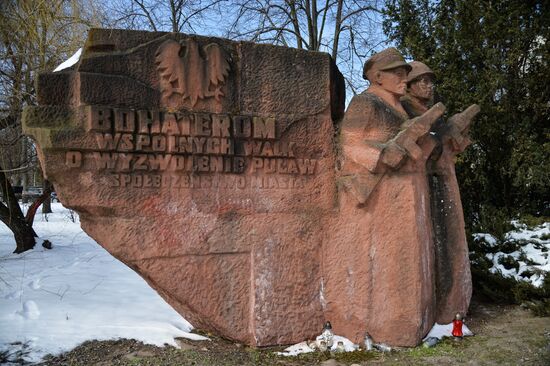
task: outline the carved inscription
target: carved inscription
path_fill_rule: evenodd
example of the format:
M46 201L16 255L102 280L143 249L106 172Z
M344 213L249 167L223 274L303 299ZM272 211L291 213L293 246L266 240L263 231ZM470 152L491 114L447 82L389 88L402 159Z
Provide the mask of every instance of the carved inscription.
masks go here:
M239 175L241 176L204 176L185 174L187 175L131 174L113 174L109 176L111 181L109 185L113 187L150 188L231 188L244 189L248 187L264 189L287 189L304 188L305 181L303 177L283 176L268 176L260 177Z
M184 112L170 112L158 110L141 110L121 109L90 105L86 109L86 131L94 137L95 148L81 151L67 151L65 160L68 168L80 168L86 161L92 169L103 171L109 175L109 184L114 187L173 188L242 188L249 187L275 189L303 188L305 178L316 173L317 160L296 155L297 146L295 142L279 139L275 118L266 117Z

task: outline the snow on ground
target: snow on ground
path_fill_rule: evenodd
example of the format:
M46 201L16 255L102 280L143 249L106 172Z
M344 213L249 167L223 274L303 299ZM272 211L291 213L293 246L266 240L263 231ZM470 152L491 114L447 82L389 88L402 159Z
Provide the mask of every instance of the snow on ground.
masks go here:
M122 338L132 338L146 343L158 345L168 344L177 346L173 337L184 337L194 339L206 339L198 335L189 333L193 327L176 312L137 274L113 257L82 231L75 213L76 222L71 222L71 212L58 203L52 203L53 213L46 216L37 214L34 227L39 237L35 249L18 255L11 253L15 248L13 236L6 226L0 223L0 350L13 350L21 346L9 344L17 342L27 343L30 348L29 361L38 361L47 353L58 354L71 349L87 340L102 340ZM41 246L43 238L53 242L53 250L47 250Z
M473 237L479 240L484 240L490 247L494 247L496 246L498 242L496 238L493 235L485 233L475 233Z
M306 341L304 341L297 344L288 347L281 352L277 352L277 354L285 356L295 356L300 354L305 353L315 352L316 350L310 347ZM358 350L359 346L355 344L348 339L342 336L334 335L333 338L333 344L330 350L333 351L337 350L338 343L342 342L344 346L344 352L352 352ZM324 339L320 334L316 339L317 343Z
M315 350L308 345L307 341L304 341L297 344L293 345L292 345L286 348L281 352L277 352L278 355L289 356L296 356L300 354L307 353L315 352Z
M445 324L441 324L435 323L430 331L423 340L425 340L432 337L436 338L441 339L445 337L453 337L452 333L453 327L453 323ZM473 332L468 328L466 324L462 324L462 331L464 336L474 336Z
M504 277L513 277L517 280L529 281L535 286L540 287L544 279L545 273L550 272L550 221L530 230L527 226L516 221L511 221L516 229L507 233L504 239L507 241L514 241L520 244L521 248L510 253L505 253L501 251L493 253L487 253L486 257L493 262L493 267L489 270L493 273L501 272ZM489 246L494 248L498 246L498 240L489 234L478 233L473 235L476 239L485 241ZM501 262L504 257L511 257L519 264L519 268L511 268L507 269Z

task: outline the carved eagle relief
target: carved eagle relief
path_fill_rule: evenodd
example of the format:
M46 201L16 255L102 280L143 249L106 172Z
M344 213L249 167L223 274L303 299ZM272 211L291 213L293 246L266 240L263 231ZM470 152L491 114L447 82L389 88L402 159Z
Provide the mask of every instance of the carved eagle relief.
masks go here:
M166 40L158 49L155 56L155 61L160 78L160 88L163 101L168 102L174 94L181 96L182 101L189 100L193 107L198 100L213 97L218 101L225 95L221 89L229 73L230 67L227 54L217 43L211 43L204 47L201 51L197 42L193 38L188 38L184 46L173 40Z

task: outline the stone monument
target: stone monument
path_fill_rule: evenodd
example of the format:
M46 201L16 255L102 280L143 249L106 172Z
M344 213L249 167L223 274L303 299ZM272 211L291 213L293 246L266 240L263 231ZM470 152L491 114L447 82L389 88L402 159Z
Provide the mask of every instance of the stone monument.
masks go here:
M415 115L408 116L400 101L407 89L407 77L411 68L396 49L390 48L371 57L365 64L364 77L370 81L370 86L365 92L353 98L343 120L341 131L342 156L339 160L340 173L338 179L340 196L338 213L331 239L332 246L325 251L326 298L331 299L326 311L336 329L344 329L343 333L356 340L361 338L363 329L367 329L374 339L396 345L411 346L417 344L433 325L436 319L441 323L450 323L455 313L467 311L471 294L471 280L462 214L454 210L460 204L457 186L432 189L428 161L434 149L441 143L429 132L443 114L445 107L440 103ZM450 155L437 161L446 167L455 166ZM471 121L473 114L455 116L453 120ZM443 234L436 232L442 225L456 228ZM457 132L462 137L464 127Z
M366 124L389 123L392 127L377 139L379 166L371 172L367 166L352 166L354 152L368 155L350 133L363 117L361 97L355 97L344 119L344 80L328 54L287 48L175 33L91 29L79 63L68 70L38 76L38 106L24 110L24 130L36 140L42 168L64 205L79 212L83 229L111 253L137 272L193 325L254 346L296 343L317 335L326 319L333 323L335 332L359 342L368 330L376 341L409 346L416 345L434 323L437 310L434 244L426 160L432 148L422 145L432 122L442 114L444 107L439 104L412 122L405 115L386 110L387 121L363 120ZM466 306L453 311L466 311L470 293L457 294ZM391 147L380 149L388 137L395 140ZM341 136L334 135L343 119ZM455 269L470 270L463 262Z
M451 117L447 123L440 119L435 123L427 137L436 145L426 163L430 196L430 210L434 242L436 282L436 321L441 324L450 322L457 312L465 313L468 307L472 290L469 266L468 248L466 243L465 228L459 189L454 167L454 157L464 151L471 142L467 134L471 121L480 110L477 105L472 105L463 112ZM426 112L432 104L435 74L427 65L418 61L410 62L412 68L407 77L407 92L401 101L410 119L419 116Z

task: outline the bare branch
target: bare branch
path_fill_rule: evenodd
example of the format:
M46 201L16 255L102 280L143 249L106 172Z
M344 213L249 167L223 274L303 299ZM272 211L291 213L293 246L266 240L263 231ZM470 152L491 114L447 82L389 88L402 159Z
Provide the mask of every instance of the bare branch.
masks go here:
M154 31L157 31L156 25L151 16L151 14L144 4L144 1L137 0L133 0L135 4L139 6L143 12L145 16L149 21L149 23L151 27Z

